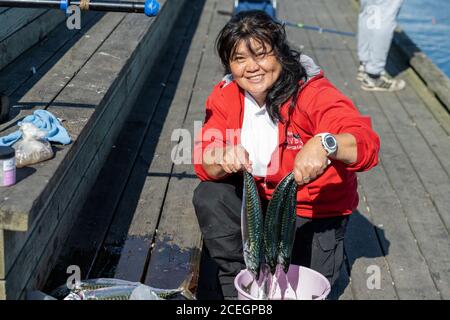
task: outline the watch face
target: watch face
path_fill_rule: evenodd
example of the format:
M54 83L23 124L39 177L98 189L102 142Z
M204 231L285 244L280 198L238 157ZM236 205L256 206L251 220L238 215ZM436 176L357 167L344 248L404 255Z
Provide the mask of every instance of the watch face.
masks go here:
M328 147L328 148L333 149L336 147L336 142L334 138L335 137L329 136L328 135L325 139L325 142Z

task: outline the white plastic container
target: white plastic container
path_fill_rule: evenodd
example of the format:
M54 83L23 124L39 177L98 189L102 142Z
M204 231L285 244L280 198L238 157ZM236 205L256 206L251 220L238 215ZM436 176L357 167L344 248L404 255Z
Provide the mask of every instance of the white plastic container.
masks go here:
M11 147L4 146L0 146L0 187L4 187L14 185L16 182L16 168L15 153L15 149Z
M272 299L277 300L325 300L330 292L331 288L329 281L321 274L309 268L291 264L286 277L283 272L283 274L277 277L276 285ZM238 293L238 300L257 300L257 296L258 288L257 283L253 281L253 275L246 269L240 272L236 277L234 283ZM248 292L242 288L246 287L250 288ZM273 276L269 275L269 284Z

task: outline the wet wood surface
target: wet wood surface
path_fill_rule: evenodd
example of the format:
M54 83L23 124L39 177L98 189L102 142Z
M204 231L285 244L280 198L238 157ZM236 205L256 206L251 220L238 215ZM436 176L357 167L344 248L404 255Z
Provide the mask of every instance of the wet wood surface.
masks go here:
M331 299L448 299L450 295L450 275L449 198L450 147L449 132L450 118L446 110L407 63L402 53L394 46L390 52L387 70L391 75L404 79L408 85L403 91L395 93L375 93L363 91L356 79L358 61L355 38L328 33L287 27L288 37L293 46L313 58L337 88L352 99L361 112L371 116L374 127L381 139L380 164L370 172L358 174L360 203L350 220L345 241L345 265ZM191 201L193 192L198 182L190 164L174 165L172 158L177 139L173 140L172 135L175 129L187 129L192 135L195 121L203 121L205 101L212 88L224 75L219 60L214 51L214 38L229 18L219 11L232 11L232 3L216 0L192 1L195 10L186 12L184 19L179 21L173 39L160 61L161 67L146 82L147 91L142 92L119 137L97 182L92 198L84 206L85 218L78 223L79 228L88 220L87 233L77 247L75 234L71 235L77 258L91 277L106 276L144 282L156 287L175 288L192 274L195 282L202 249L201 238ZM357 12L353 0L294 0L278 2L278 19L350 32L357 32ZM214 272L201 282L214 282ZM379 274L379 286L372 279ZM109 177L115 173L117 180Z

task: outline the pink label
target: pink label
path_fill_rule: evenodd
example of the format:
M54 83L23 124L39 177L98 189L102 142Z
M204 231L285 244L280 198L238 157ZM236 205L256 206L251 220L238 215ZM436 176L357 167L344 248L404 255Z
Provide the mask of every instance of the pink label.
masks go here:
M9 186L15 184L16 180L16 170L12 170L8 171L4 171L3 187L4 186Z

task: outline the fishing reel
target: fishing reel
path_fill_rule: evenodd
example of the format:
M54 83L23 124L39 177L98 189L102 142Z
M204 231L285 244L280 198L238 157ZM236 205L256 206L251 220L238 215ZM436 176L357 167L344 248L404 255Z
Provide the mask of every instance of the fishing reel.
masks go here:
M74 5L85 11L89 10L94 11L124 12L133 13L143 13L149 17L153 17L157 15L160 9L160 5L157 0L145 0L145 2L139 2L123 0L106 1L102 0L0 0L0 7L10 7L33 8L52 8L59 9L65 12L70 5Z

